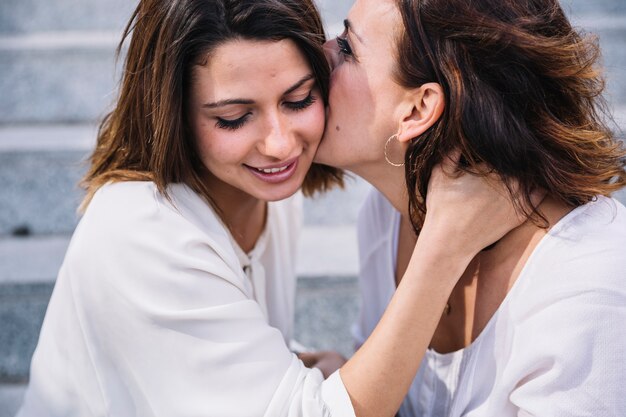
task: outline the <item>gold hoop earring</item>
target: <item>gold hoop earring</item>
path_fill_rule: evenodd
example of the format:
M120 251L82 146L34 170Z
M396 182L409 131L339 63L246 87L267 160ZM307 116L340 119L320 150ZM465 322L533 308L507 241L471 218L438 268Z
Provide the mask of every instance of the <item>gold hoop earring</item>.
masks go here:
M399 135L395 134L388 138L388 139L384 147L384 155L386 162L392 166L397 167L402 167L406 164L404 162L400 163L396 163L391 161L389 158L387 153L389 144L393 139L397 140Z

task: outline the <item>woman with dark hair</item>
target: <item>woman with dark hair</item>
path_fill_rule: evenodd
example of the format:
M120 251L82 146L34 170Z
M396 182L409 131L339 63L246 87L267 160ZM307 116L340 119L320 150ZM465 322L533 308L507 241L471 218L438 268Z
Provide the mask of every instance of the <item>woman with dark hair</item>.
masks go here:
M451 293L409 393L400 410L400 416L598 416L626 416L623 382L626 378L626 218L626 208L609 195L626 184L624 147L606 126L601 112L603 83L596 65L599 51L595 41L574 31L556 0L357 0L345 22L345 32L328 46L333 62L326 133L315 160L353 171L376 186L359 215L362 310L355 331L357 347L372 334L395 291L402 286L415 243L425 232L433 179L429 172L453 150L462 153L455 167L462 172L482 174L485 165L506 183L519 185L521 194L509 193L527 221L475 256ZM525 204L535 190L544 190L546 196L537 208ZM495 221L476 235L489 232Z
M323 131L329 72L323 50L323 28L312 0L141 0L123 36L130 39L118 101L102 125L84 184L87 190L83 217L75 232L58 277L31 366L30 384L19 417L72 416L359 416L392 414L405 396L452 287L473 256L519 223L507 196L499 196L489 180L467 175L453 180L442 173L447 163L433 170L428 203L429 208L415 256L381 326L351 361L324 381L320 371L308 369L288 347L292 333L294 301L294 256L300 212L296 192L302 185L306 194L341 183L341 172L323 165L310 167ZM494 218L498 225L478 238L472 237ZM465 210L455 208L462 202L468 202Z

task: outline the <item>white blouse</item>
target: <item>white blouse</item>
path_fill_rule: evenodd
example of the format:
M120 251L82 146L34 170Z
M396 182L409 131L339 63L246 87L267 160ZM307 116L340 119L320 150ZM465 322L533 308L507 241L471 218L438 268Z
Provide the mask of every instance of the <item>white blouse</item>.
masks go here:
M626 417L626 255L626 208L614 199L599 197L596 201L575 209L558 222L537 246L510 292L478 338L464 349L445 355L429 349L399 413L403 417L519 417L534 416L569 417L573 416ZM353 329L356 345L360 345L373 330L383 313L395 289L395 272L400 215L380 193L373 191L368 197L360 213L358 225L360 257L361 315Z
M294 264L301 213L301 196L269 204L265 229L255 248L247 255L238 247L211 207L187 187L178 183L169 187L170 201L160 194L152 182L124 182L104 186L96 194L74 234L56 283L32 362L30 382L19 417L154 416L172 417L345 416L354 416L352 405L338 372L325 381L318 369L307 369L286 345L292 335L295 289Z

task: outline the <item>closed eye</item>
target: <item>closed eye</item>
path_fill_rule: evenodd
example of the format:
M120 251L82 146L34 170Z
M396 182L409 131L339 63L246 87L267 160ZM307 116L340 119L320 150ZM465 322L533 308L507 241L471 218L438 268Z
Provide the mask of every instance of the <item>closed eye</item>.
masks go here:
M217 121L216 126L221 129L232 130L236 130L242 127L245 123L248 117L252 113L246 113L241 117L237 119L233 120L225 119L217 117Z
M353 52L351 47L347 39L341 37L337 37L336 39L339 50L339 51L342 55L349 56L353 56Z
M299 101L293 102L286 102L284 103L286 107L292 110L297 111L305 109L312 105L317 99L313 94L312 90L305 99Z

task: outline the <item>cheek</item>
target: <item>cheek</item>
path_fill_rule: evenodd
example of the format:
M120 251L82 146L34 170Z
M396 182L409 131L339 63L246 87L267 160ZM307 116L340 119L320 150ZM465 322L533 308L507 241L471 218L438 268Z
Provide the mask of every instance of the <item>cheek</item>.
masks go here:
M314 132L315 141L319 142L324 131L326 119L325 116L325 108L324 104L321 99L316 103L316 107L313 115L312 116L312 122L311 131Z
M199 155L200 159L207 168L211 169L211 166L214 165L214 160L213 155L219 152L219 149L216 149L215 143L211 139L209 135L203 134L200 130L195 133L196 148Z
M361 82L361 74L347 66L350 64L343 64L333 71L331 78L331 96L333 102L351 102L356 94L358 94Z
M320 141L324 130L325 122L325 110L323 102L320 98L308 109L299 115L297 122L298 130L308 143L317 145Z
M229 137L228 133L224 133L210 126L207 126L203 129L196 130L195 137L197 149L201 160L207 168L211 170L217 166L226 165L236 162L240 159L241 147L236 144L233 137Z
M345 64L333 73L330 102L331 116L332 120L329 121L333 128L340 130L345 127L351 129L358 129L370 123L372 115L372 96L370 92L369 84L364 74L347 67L346 68Z
M195 148L199 155L204 162L213 152L211 148L212 143L211 138L213 127L206 119L199 115L195 114L191 116L191 127Z

